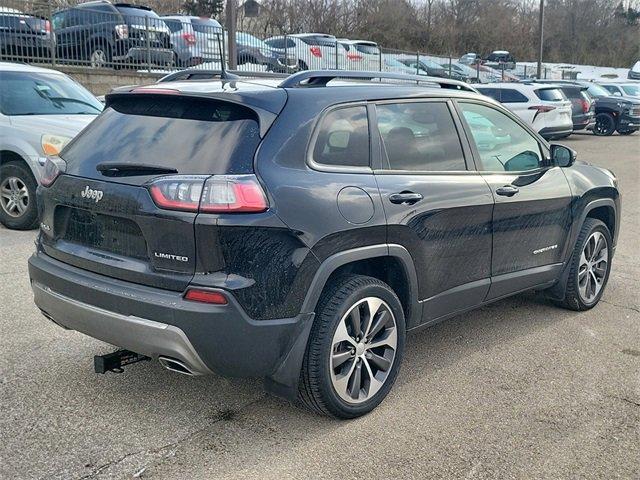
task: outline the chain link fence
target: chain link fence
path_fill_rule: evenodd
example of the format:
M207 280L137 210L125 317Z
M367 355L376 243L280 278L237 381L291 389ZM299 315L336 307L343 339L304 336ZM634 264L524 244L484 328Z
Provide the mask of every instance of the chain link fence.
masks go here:
M147 7L96 1L60 8L60 1L48 0L0 0L0 60L55 66L70 65L90 68L133 69L144 71L174 71L187 68L219 70L223 61L229 64L227 32L215 19L178 14L159 14ZM241 30L236 35L236 63L239 71L290 73L308 69L339 69L392 72L445 77L473 83L512 81L535 77L536 67L505 63L492 65L479 62L466 62L457 56L436 56L417 51L412 52L383 47L374 42L339 39L327 34L286 34L263 38ZM545 69L543 75L546 79L549 72Z

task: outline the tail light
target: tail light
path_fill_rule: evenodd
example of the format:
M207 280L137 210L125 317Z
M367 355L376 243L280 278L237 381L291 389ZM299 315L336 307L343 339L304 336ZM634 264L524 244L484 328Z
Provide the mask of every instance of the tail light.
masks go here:
M186 43L190 45L195 45L196 43L196 38L194 34L192 33L183 33L181 36Z
M120 24L115 26L115 31L119 39L127 39L129 36L128 26L125 24Z
M66 171L66 162L58 157L48 157L45 163L43 175L41 177L40 182L42 186L46 187L50 187L60 175Z
M215 175L210 177L196 176L181 176L162 177L149 185L150 194L157 207L164 209L208 213L254 213L266 211L268 207L266 196L255 175Z
M556 109L557 108L553 106L543 105L539 105L537 106L532 106L527 109L532 110L536 110L536 113L534 114L533 121L534 119L534 122L538 115L542 113L546 113L552 111Z
M588 113L591 105L589 101L585 99L581 99L581 105L583 113Z
M321 50L319 46L313 46L309 48L311 53L314 57L322 58L322 54Z
M208 290L191 288L185 293L184 298L187 300L204 303L220 305L226 305L228 301L225 295L221 292Z
M362 60L364 58L362 56L354 53L349 52L347 55L346 55L349 60L353 60L358 61Z

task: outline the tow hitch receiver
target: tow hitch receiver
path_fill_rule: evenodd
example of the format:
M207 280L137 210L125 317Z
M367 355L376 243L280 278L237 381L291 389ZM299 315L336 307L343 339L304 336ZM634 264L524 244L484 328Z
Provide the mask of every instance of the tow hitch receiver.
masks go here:
M106 374L106 372L123 373L124 371L123 367L135 363L142 361L151 360L151 358L128 350L120 350L104 355L98 355L94 356L94 368L96 373Z

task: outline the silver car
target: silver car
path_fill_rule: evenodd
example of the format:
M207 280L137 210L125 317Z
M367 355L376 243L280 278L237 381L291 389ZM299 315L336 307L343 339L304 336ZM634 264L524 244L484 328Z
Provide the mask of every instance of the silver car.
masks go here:
M0 223L12 229L31 229L37 226L37 208L35 202L35 192L38 182L44 173L43 169L47 156L56 156L64 146L102 111L103 106L89 91L64 74L53 70L12 63L0 62Z
M219 22L210 18L174 15L161 17L171 32L170 37L176 65L180 67L188 67L207 62L219 62L222 56L220 51L224 40L222 36L222 28ZM220 42L217 40L220 35Z

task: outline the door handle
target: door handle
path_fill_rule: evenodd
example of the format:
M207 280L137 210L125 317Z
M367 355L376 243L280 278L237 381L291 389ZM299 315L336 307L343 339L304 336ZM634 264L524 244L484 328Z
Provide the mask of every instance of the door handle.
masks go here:
M498 195L510 197L514 195L519 192L518 188L512 185L506 185L496 189L496 194Z
M389 202L396 204L411 205L423 199L423 197L421 194L407 191L403 191L403 192L391 194L389 197Z

